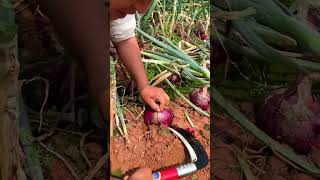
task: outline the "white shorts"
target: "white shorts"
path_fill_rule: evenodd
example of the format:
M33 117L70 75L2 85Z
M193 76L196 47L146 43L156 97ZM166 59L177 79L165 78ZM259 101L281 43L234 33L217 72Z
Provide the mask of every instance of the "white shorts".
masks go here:
M129 15L126 15L124 18L113 20L111 23L110 33L111 37L111 41L114 42L114 43L123 41L131 38L135 36L136 21L134 13Z

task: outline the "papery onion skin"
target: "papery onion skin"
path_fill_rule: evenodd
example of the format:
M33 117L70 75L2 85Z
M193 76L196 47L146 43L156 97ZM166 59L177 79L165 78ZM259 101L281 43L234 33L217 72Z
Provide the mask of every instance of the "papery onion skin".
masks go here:
M147 108L144 113L144 121L146 125L161 125L161 124L167 127L169 127L172 123L174 116L174 115L171 109L170 108L166 108L161 112L154 111L153 109L149 108Z
M194 91L190 94L190 101L196 105L197 106L204 110L208 110L208 109L210 106L210 96L207 90L207 86L205 86L201 88Z
M289 88L275 91L258 110L256 119L259 127L272 137L288 144L299 154L306 154L310 151L312 147L320 147L320 103L313 99L311 90L312 82L308 77L300 76L297 81L296 84Z

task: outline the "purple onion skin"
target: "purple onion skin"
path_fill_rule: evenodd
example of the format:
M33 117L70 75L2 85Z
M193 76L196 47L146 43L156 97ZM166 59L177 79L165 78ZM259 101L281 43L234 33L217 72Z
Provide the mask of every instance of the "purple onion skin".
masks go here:
M210 105L210 96L207 90L207 86L203 87L194 91L190 94L190 101L197 106L206 111L207 110L209 109Z
M195 137L195 130L191 128L186 128L185 130L189 133L194 137Z
M209 40L209 36L207 34L203 34L200 36L201 40Z
M256 119L259 127L272 137L288 144L299 154L306 154L314 147L320 147L320 103L312 98L311 87L313 82L307 78L309 77L298 77L298 80L295 85L287 89L275 91L258 110ZM298 97L303 93L303 97Z
M176 84L180 82L181 80L181 79L178 75L174 74L170 75L167 79L174 84Z
M161 125L161 124L167 127L169 127L172 123L174 116L174 115L171 109L167 108L166 108L161 112L154 111L153 109L149 108L147 108L144 113L144 121L146 125Z

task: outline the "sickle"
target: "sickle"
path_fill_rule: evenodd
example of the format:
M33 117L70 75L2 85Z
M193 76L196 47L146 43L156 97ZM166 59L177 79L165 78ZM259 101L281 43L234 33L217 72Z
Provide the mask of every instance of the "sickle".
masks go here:
M191 162L186 164L171 168L158 172L153 173L153 179L156 180L175 180L181 177L183 177L192 174L201 169L207 166L208 162L208 156L203 146L187 131L181 128L170 126L172 127L168 127L170 131L176 135L183 143L188 150L191 160Z

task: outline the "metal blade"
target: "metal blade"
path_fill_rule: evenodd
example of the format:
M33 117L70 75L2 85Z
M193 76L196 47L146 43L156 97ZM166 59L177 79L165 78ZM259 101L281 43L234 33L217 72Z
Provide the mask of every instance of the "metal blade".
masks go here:
M196 153L188 141L178 132L174 129L170 127L168 127L170 131L176 135L183 143L188 150L190 157L192 162L196 162L197 161L197 157Z

